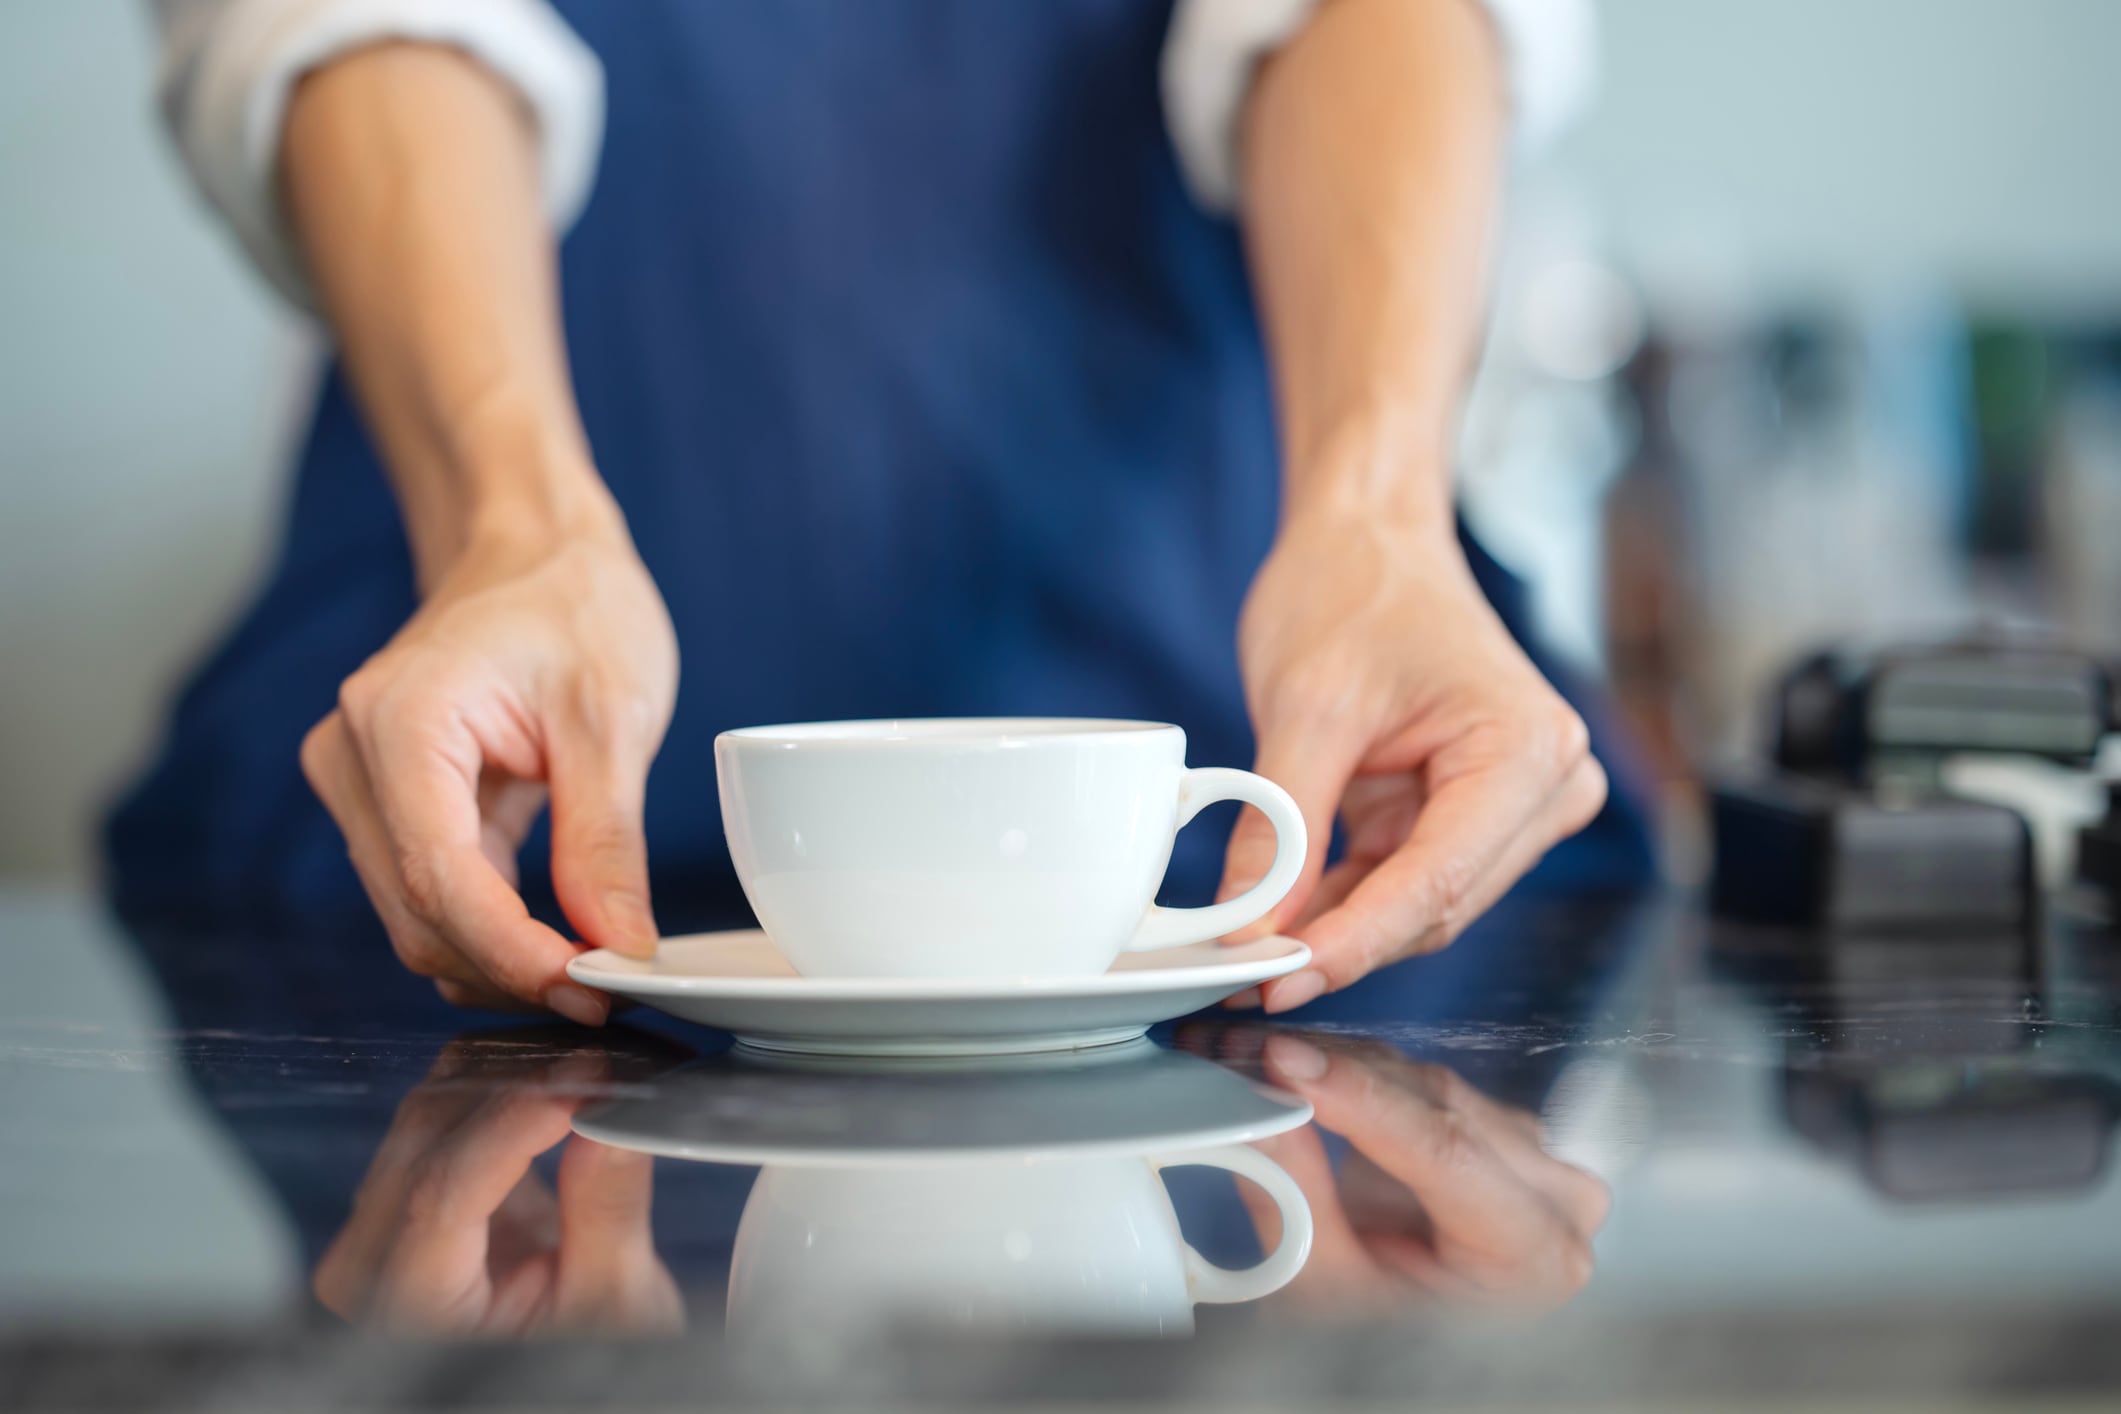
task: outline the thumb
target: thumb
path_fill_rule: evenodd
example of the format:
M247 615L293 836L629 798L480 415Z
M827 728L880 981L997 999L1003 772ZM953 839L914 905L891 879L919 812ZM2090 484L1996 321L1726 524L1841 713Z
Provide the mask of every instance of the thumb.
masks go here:
M553 882L561 907L582 938L590 944L641 958L654 955L659 932L650 907L647 860L642 818L648 758L619 749L588 731L574 730L554 742L550 762Z
M1283 787L1295 802L1305 821L1308 845L1303 871L1290 891L1263 920L1231 936L1237 940L1266 935L1298 916L1320 880L1340 799L1357 762L1357 753L1314 736L1300 740L1296 733L1263 732L1253 771ZM1231 898L1250 888L1266 875L1278 851L1275 831L1262 811L1246 806L1230 838L1218 901Z
M574 1277L591 1277L596 1271L655 1257L651 1220L654 1162L650 1155L609 1146L575 1135L563 1154L557 1176L562 1259L575 1267ZM590 1286L614 1284L589 1281Z

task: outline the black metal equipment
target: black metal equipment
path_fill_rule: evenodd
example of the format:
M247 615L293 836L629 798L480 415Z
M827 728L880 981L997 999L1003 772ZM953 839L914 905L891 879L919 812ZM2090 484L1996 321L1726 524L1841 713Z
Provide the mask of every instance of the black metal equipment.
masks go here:
M2025 819L2008 807L1951 795L1938 782L1938 765L1949 753L2025 753L2089 769L2103 738L2121 725L2121 674L2108 662L2080 653L1976 641L1940 647L1821 653L1797 665L1777 686L1773 766L1713 785L1711 800L1714 853L1711 904L1720 914L1769 922L1867 930L2012 927L2030 924L2038 907L2031 834ZM2121 898L2121 787L2106 820L2082 832L2079 872Z

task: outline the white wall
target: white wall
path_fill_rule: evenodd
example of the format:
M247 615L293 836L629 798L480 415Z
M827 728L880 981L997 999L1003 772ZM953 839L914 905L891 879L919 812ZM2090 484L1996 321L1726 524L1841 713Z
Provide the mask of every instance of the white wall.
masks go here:
M255 573L309 356L299 332L274 309L184 191L152 120L148 28L132 0L0 0L0 873L82 873L95 803L143 748L166 686ZM1612 252L1663 290L1712 284L1755 300L1814 294L1863 297L1938 282L2000 302L2086 313L2121 309L2121 190L2110 145L2121 128L2121 87L2109 74L2121 46L2121 4L2105 0L1605 0L1606 84L1602 110L1528 182L1526 206L1586 210Z
M144 7L127 0L5 0L0 3L0 873L59 875L84 871L95 806L145 746L166 687L258 567L296 389L309 359L301 339L205 222L179 179L152 115L152 54Z
M2108 0L1601 0L1605 75L1597 114L1563 144L1554 164L1599 210L1612 246L1651 284L1709 276L1741 282L1757 297L1891 296L1938 281L1970 297L2075 314L2121 309L2121 167L2113 142L2121 130L2121 5Z

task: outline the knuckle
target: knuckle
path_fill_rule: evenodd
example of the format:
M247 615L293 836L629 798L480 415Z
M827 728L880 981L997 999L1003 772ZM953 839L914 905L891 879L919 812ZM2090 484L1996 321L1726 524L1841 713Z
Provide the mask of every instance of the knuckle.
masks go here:
M1558 779L1565 779L1588 755L1590 742L1588 727L1581 715L1557 697L1553 697L1516 728L1531 754Z
M405 1226L427 1228L446 1214L451 1206L452 1194L451 1172L444 1152L423 1155L411 1165L404 1196Z
M618 816L602 815L577 824L572 841L577 863L591 877L602 879L626 878L636 871L642 859L643 847L640 834L630 822Z
M1432 1102L1441 1110L1465 1118L1470 1126L1470 1115L1478 1103L1478 1093L1469 1081L1447 1067L1430 1067L1431 1072L1423 1077L1427 1082Z
M667 715L659 696L606 667L585 666L564 690L564 700L571 716L589 738L630 754L652 748L660 740Z
M1323 972L1334 990L1344 989L1365 977L1376 968L1393 959L1396 952L1395 935L1382 921L1371 915L1360 915L1350 920L1349 938L1354 946L1335 950L1333 955L1318 958L1318 970Z
M1375 1074L1388 1075L1396 1073L1396 1068L1405 1063L1405 1057L1387 1042L1374 1039L1367 1039L1347 1045L1343 1048L1345 1054L1366 1069Z
M1572 1234L1560 1241L1557 1247L1558 1278L1566 1291L1572 1294L1583 1289L1592 1278L1595 1266L1595 1258L1591 1243L1581 1236Z
M1364 680L1354 669L1355 664L1329 651L1316 651L1290 665L1261 694L1261 718L1281 728L1299 731L1327 729L1356 715L1360 702L1350 685Z
M1431 878L1428 915L1431 920L1431 930L1452 937L1468 922L1476 876L1476 861L1462 855L1454 855L1439 862Z
M319 1263L312 1277L311 1290L319 1304L335 1314L344 1317L351 1316L358 1304L359 1284L343 1243L334 1243Z
M439 979L445 971L446 959L434 943L423 935L400 929L391 929L390 935L393 952L408 971L422 978Z
M1564 704L1560 708L1560 716L1555 728L1557 749L1562 759L1573 764L1588 757L1591 744L1589 727L1580 713Z
M396 1132L413 1143L415 1150L423 1149L440 1138L457 1110L447 1090L423 1081L400 1105L397 1116Z
M343 680L338 691L338 712L350 728L357 731L365 729L370 722L384 694L385 687L381 673L372 665L363 667Z
M425 851L402 847L397 853L395 863L398 887L407 909L416 917L430 924L440 924L447 914L447 898L443 872L434 857Z
M1441 1171L1463 1173L1474 1172L1479 1165L1482 1147L1478 1136L1465 1113L1449 1108L1438 1108L1425 1138L1431 1164Z
M404 665L411 660L400 658L396 667L373 661L342 682L339 693L339 712L353 741L369 746L383 739L398 742L428 724L434 708L443 700L435 690L440 684L431 671L408 670Z
M486 994L486 1002L512 1002L543 1009L542 993L552 977L543 972L535 960L510 947L503 946L485 950L476 956L475 990Z
M298 760L305 779L320 799L330 787L338 738L344 727L339 713L335 711L320 721L305 734L299 749Z
M1606 771L1593 759L1587 758L1578 773L1579 783L1572 793L1571 807L1569 813L1569 828L1572 833L1587 826L1605 806L1609 792L1609 781Z

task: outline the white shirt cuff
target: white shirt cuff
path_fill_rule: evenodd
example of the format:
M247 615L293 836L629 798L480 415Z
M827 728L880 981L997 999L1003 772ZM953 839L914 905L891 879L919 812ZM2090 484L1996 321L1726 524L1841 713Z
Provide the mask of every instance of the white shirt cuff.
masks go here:
M1321 0L1179 0L1163 52L1161 78L1167 128L1191 191L1202 206L1217 213L1235 210L1238 194L1238 120L1258 64L1300 30ZM1504 47L1517 150L1534 151L1566 127L1587 102L1596 81L1595 24L1589 0L1471 0L1486 5Z
M355 48L394 38L460 47L518 91L538 123L544 203L557 229L564 230L581 213L594 181L604 120L603 72L595 55L542 0L159 0L165 50L161 86L164 115L195 182L229 222L260 269L291 301L313 309L314 296L284 213L277 180L282 123L291 92L302 75Z

